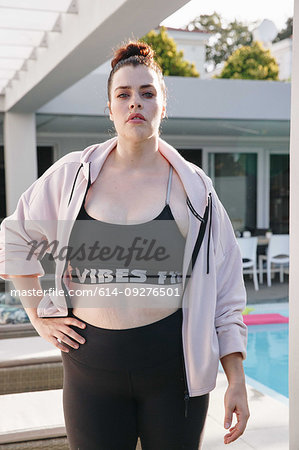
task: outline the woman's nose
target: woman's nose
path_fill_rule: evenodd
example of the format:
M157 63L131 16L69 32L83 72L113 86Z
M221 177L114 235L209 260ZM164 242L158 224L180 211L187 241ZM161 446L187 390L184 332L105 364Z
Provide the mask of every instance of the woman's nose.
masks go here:
M141 105L137 103L133 104L131 104L130 107L130 109L135 109L135 107L139 109L140 107L141 109Z
M136 99L137 100L132 99L130 105L130 109L134 109L135 107L140 108L141 108L142 105L141 105L140 101Z

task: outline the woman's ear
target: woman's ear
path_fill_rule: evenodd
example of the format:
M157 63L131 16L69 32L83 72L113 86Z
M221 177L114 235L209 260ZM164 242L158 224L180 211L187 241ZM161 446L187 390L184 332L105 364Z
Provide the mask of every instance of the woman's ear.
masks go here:
M166 107L164 106L163 105L162 110L161 119L164 119L166 115Z
M109 117L112 122L113 120L113 116L111 110L110 103L108 100L107 104L108 110L109 108Z

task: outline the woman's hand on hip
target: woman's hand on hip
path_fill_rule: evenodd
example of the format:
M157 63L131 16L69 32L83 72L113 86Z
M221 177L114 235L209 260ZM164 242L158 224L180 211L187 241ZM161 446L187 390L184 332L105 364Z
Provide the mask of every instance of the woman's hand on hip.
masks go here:
M84 338L70 327L70 325L75 326L81 329L84 329L86 325L82 322L75 318L71 317L58 318L52 317L54 318L36 318L33 323L34 328L35 328L39 335L51 343L56 347L65 352L69 352L69 346L76 349L80 347L78 343L82 344L86 341Z

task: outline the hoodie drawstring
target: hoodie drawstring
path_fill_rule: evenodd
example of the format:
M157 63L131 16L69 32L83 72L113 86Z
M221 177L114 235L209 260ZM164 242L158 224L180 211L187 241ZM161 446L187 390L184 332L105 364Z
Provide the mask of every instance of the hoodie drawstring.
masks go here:
M189 207L194 216L198 218L200 221L204 223L205 221L205 219L200 216L194 208L191 202L190 201L189 197L187 195L187 201L186 199L187 204Z
M210 219L208 239L207 260L207 274L209 274L209 255L210 241L211 233L212 211L212 198L211 193L209 193L208 200L208 205L207 205L204 213L204 217L201 217L194 208L190 201L189 197L187 197L187 204L194 216L198 218L202 222L200 226L199 233L193 250L192 257L192 271L195 264L197 257L199 251L204 237L209 216L210 214ZM189 273L189 268L188 271Z
M74 181L71 192L70 197L68 203L68 207L71 200L73 193L76 181L80 170L83 167L83 163L81 163L79 169L77 171Z

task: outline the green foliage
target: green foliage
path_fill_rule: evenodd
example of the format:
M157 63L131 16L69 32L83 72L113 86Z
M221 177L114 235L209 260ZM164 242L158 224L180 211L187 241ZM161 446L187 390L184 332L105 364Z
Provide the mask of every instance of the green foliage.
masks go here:
M272 56L269 50L264 49L260 42L255 41L251 46L244 46L234 52L228 59L220 75L214 77L217 78L243 79L264 80L278 80L279 68L277 62Z
M187 25L187 29L190 30L196 29L205 31L211 33L211 38L209 43L206 47L206 60L213 70L219 63L227 60L232 53L238 48L245 45L250 45L252 42L252 34L248 29L247 25L244 24L235 20L229 23L224 23L224 21L218 13L215 12L210 15L201 15L197 17Z
M291 17L287 19L285 27L280 31L272 42L274 43L279 41L290 37L293 33L293 17Z
M184 60L184 56L183 51L178 51L175 41L167 34L165 27L161 27L159 33L152 30L140 39L152 46L156 54L155 60L161 67L164 76L200 77L194 64Z

